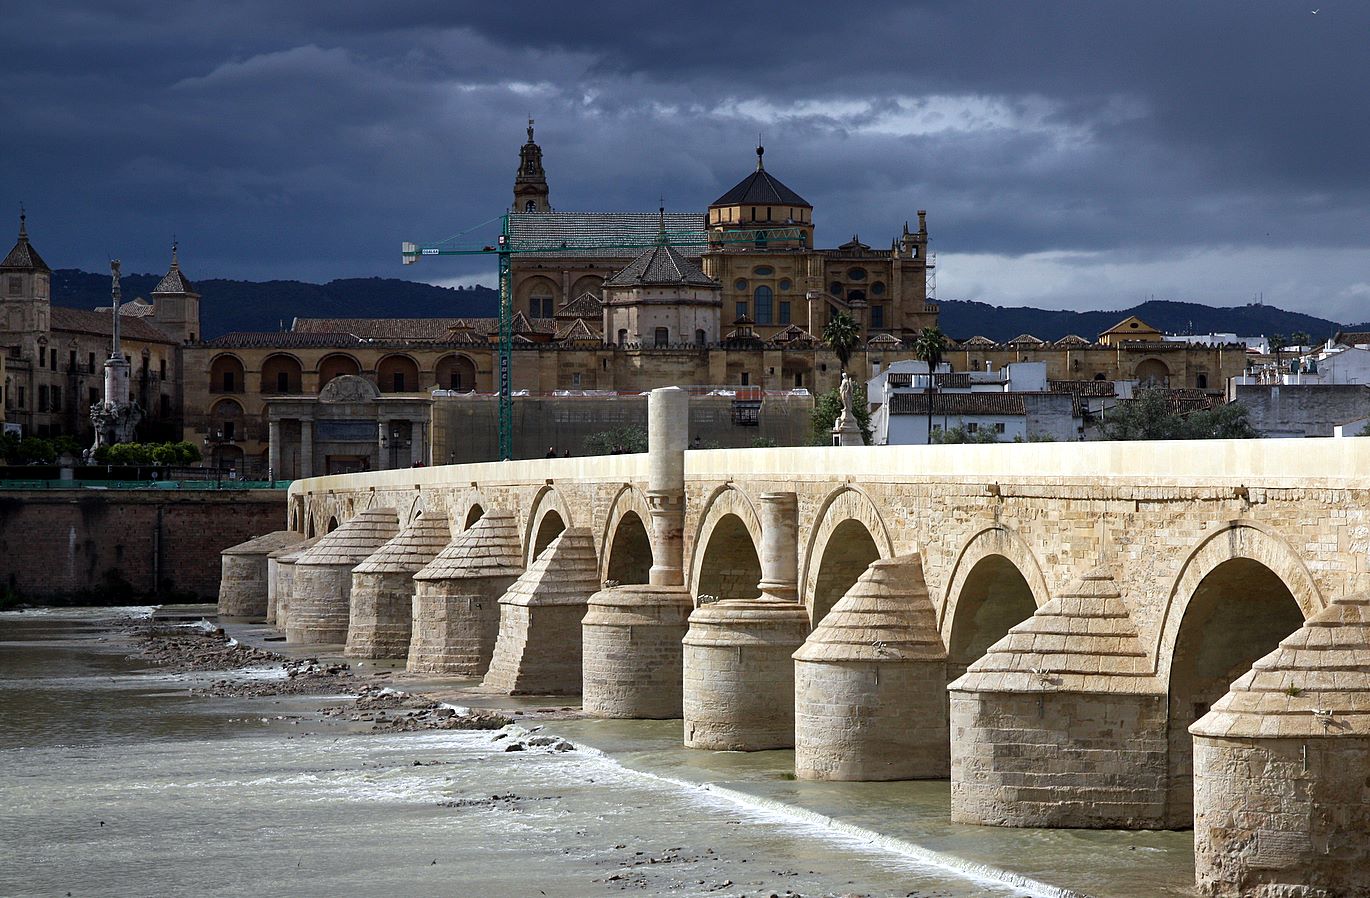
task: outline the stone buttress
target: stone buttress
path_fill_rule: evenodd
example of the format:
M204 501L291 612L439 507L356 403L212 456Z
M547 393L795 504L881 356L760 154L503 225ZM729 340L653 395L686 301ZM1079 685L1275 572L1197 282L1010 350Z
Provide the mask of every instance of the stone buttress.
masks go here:
M1189 729L1194 738L1194 820L1196 880L1204 895L1265 898L1320 898L1370 895L1370 592L1335 599L1231 685L1231 690Z
M499 598L523 572L519 535L514 515L493 508L448 544L433 561L413 576L415 589L412 611L412 632L406 668L411 672L452 674L469 677L482 677L489 665L499 626Z
M399 659L407 658L411 637L415 583L412 577L433 560L447 545L451 537L447 516L440 512L428 512L417 518L401 533L383 545L353 569L349 624L345 654L349 657Z
M647 584L632 584L603 589L590 597L582 626L583 648L583 709L598 717L671 719L681 716L682 644L693 602L683 577L684 481L684 452L688 443L688 394L677 386L653 390L649 400L649 484L647 495L651 517L653 562Z
M276 550L268 554L268 570L270 578L268 598L268 621L275 624L277 628L283 630L287 627L289 615L290 596L293 589L295 565L299 558L315 545L322 537L309 537L291 546Z
M500 599L499 633L483 687L511 694L579 694L582 686L582 642L581 625L590 595L598 588L598 564L591 532L586 528L568 528L558 535Z
M372 508L360 513L321 539L295 562L286 635L288 642L310 644L344 644L347 638L353 568L383 544L395 536L398 530L398 516L392 508Z
M946 657L918 554L874 561L817 626L794 656L795 686L795 773L801 779L865 781L947 777L948 763Z
M1102 566L1085 575L1008 632L950 686L952 817L954 822L1029 827L1110 828L1139 829L1164 827L1167 780L1166 698L1110 571Z
M795 666L792 657L809 632L807 610L798 603L797 495L791 492L761 494L760 501L762 536L760 596L755 599L727 599L699 606L690 616L682 663L683 689L684 745L695 748L748 751L794 747L795 741Z
M304 539L304 535L288 530L281 530L257 537L221 551L221 577L217 608L219 616L238 617L260 617L267 614L269 609L269 554L277 550L295 545Z

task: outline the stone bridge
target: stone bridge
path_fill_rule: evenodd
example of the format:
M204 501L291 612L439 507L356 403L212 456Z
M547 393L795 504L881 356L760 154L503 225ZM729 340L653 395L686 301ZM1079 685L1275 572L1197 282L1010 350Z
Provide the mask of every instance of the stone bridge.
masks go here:
M654 392L650 454L394 470L296 481L290 492L289 529L324 546L370 514L394 518L342 571L426 517L444 519L453 540L413 585L404 573L399 598L410 667L486 676L486 685L511 692L585 692L586 709L612 717L684 717L686 745L728 749L795 748L798 775L832 780L952 776L953 818L968 822L1034 826L1185 827L1197 819L1200 881L1217 894L1246 894L1257 885L1318 880L1335 893L1367 865L1370 784L1323 795L1302 781L1339 767L1351 751L1363 779L1370 753L1370 661L1358 595L1370 587L1370 440L1079 443L685 451L683 393ZM1345 649L1327 656L1340 674L1260 672L1286 639ZM1253 733L1221 716L1237 678L1259 692ZM1297 752L1303 773L1267 785L1267 800L1250 795L1256 771ZM428 658L448 658L481 625L493 644L451 667L415 657L421 642L438 646ZM288 597L292 625L298 609L331 599L304 593ZM504 581L476 569L500 551ZM499 606L498 621L476 626L477 607ZM485 585L433 591L440 578ZM311 559L308 552L293 559L297 580ZM349 624L345 583L340 626ZM361 625L353 594L350 626Z

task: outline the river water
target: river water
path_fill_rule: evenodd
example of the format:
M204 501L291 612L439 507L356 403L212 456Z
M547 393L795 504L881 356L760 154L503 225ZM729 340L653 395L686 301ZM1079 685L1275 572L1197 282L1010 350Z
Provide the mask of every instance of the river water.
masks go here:
M505 752L508 734L458 731L376 734L319 718L320 697L205 698L189 691L223 674L168 674L126 657L132 645L116 623L128 609L0 613L0 895L449 896L761 895L983 896L1084 894L1099 897L1192 895L1191 834L996 829L950 824L947 783L824 784L793 781L791 752L711 753L681 749L679 722L556 720L543 725L576 744L576 751ZM264 631L242 628L241 638L260 638Z

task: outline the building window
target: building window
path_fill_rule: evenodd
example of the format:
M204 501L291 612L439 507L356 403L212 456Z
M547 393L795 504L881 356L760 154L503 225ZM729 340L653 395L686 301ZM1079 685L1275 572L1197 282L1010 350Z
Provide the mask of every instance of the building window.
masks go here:
M967 433L976 433L978 430L978 423L974 422L970 422L965 425L965 429Z
M96 356L94 352L88 354L89 373L94 373L96 369Z
M160 417L165 418L171 417L171 398L167 395L164 394L160 396Z
M531 213L536 211L536 205L535 201L530 200L525 203L525 212Z
M572 375L572 387L578 389L582 387L582 374L578 372L574 372Z
M393 388L393 392L405 392L405 382L404 373L401 371L395 371L392 376Z
M770 324L772 320L772 291L770 287L762 285L756 288L754 295L755 303L755 321L760 324Z
M669 332L667 327L656 327L654 333L654 340L655 346L659 348L666 347L669 343Z
M747 302L743 301L736 302L736 317L738 320L747 316Z
M227 441L233 441L236 435L235 431L236 425L234 421L225 421L222 426L223 438Z
M626 345L628 332L626 328L619 328L617 335L618 345L623 348Z
M550 318L554 316L553 303L553 298L549 296L532 296L529 301L529 311L530 317L537 318Z
M46 367L47 363L47 350L45 346L39 346L38 357L38 367Z
M778 289L783 292L788 291L792 289L792 282L788 279L781 279L778 285Z
M49 357L50 368L53 372L58 370L58 354L56 349L54 348Z
M161 380L165 381L167 378L167 363L166 359L159 359L159 375Z
M872 295L880 296L884 294L886 288L884 282L876 281L870 285L870 291Z
M100 391L96 388L88 388L88 405L94 406L100 403Z
M235 376L235 371L223 371L222 381L223 383L222 392L234 392L236 383Z
M833 281L829 286L829 292L834 296L839 298L843 296L844 290L843 285L839 282Z
M774 269L770 266L766 266L758 266L753 269L754 274L761 277L768 277L774 274Z
M739 279L735 281L734 287L737 292L746 292L748 288L748 282L744 279Z
M802 388L804 385L804 376L802 371L794 372L794 388Z
M870 307L870 327L875 328L882 328L885 326L884 319L884 306L878 304Z
M21 409L26 407L25 386L18 386L18 396L17 407Z
M71 350L69 353L69 369L72 373L76 371L77 363L77 356L75 350Z
M740 382L742 386L746 386L750 385L750 376L749 372L741 372L740 378Z
M277 373L277 383L276 385L278 393L289 393L289 372L285 371L281 371Z
M998 434L1004 434L1006 431L1006 427L1005 423L1001 422L997 422L994 426L995 432Z
M8 279L8 291L9 295L16 296L21 295L23 291L23 283L22 276L10 276Z
M847 271L847 278L852 281L863 281L867 277L867 273L865 269L857 267L853 267Z
M1207 389L1208 385L1208 376L1204 373L1198 373L1196 382L1198 389Z
M53 412L60 412L62 409L62 390L60 386L53 385L50 389L50 404Z
M707 336L705 330L701 329L697 329L695 332L695 342L697 346L704 346L707 342Z

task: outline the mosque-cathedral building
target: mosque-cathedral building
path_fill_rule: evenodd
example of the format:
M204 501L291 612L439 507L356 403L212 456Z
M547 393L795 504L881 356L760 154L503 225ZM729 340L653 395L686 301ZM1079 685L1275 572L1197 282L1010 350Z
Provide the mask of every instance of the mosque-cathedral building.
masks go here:
M861 338L850 367L860 379L911 356L911 337L938 322L938 307L927 294L933 261L924 211L881 249L853 239L833 249L814 247L814 207L770 171L758 146L754 169L701 212L555 212L532 122L521 149L508 228L515 246L537 250L512 255L514 351L511 375L516 396L632 395L666 385L816 394L835 388L839 378L838 358L820 339L826 322L839 311L855 319ZM434 459L433 390L490 395L498 386L497 318L295 318L289 331L228 334L206 340L199 333L199 298L173 255L171 268L151 299L125 304L124 340L134 373L135 400L150 414L140 431L170 431L205 447L207 460L248 473L286 478ZM0 266L7 416L29 433L89 434L88 410L109 341L109 315L49 306L49 272L21 228L20 241ZM1003 345L978 336L952 343L945 357L957 371L998 367L1014 361L1044 361L1052 381L1148 380L1186 388L1217 389L1246 366L1244 353L1221 347L1156 342L1143 334L1109 333L1095 341L1072 336L1050 344L1026 334ZM326 385L344 375L344 386L325 392Z

